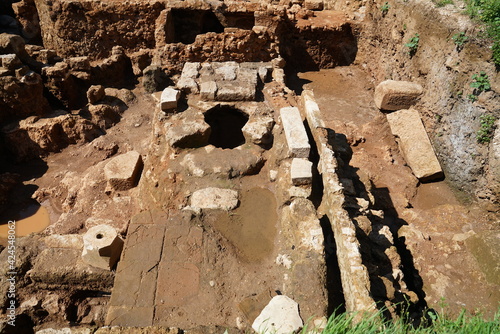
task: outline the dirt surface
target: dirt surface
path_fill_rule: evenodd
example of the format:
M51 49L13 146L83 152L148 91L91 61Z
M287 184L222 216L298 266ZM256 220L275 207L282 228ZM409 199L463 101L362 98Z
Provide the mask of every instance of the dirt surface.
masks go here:
M352 158L349 163L361 180L367 177L372 182L376 205L385 212L385 220L395 235L399 232L395 228L404 227L399 233L400 237L406 234L406 241L409 252L403 264L408 268L415 265L415 270L405 272L415 276L411 280L417 289L421 289L428 307L439 309L446 304L445 310L456 315L463 307L472 312L481 312L490 317L496 312L500 300L499 287L485 275L474 255L478 252L465 241L470 237L485 233L492 236L497 235L500 227L498 217L474 204L463 200L466 196L455 191L444 181L422 184L418 182L404 162L399 152L397 144L391 133L384 114L375 107L373 100L373 82L362 68L352 66L314 72L298 73L304 88L313 90L327 126L339 133L345 135L352 148ZM401 232L410 229L411 233ZM494 243L488 247L496 247Z

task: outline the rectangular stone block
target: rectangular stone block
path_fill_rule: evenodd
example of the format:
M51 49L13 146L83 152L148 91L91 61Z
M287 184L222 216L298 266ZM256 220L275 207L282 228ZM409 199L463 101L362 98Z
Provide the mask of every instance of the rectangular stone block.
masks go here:
M255 99L256 89L255 85L242 81L237 80L233 81L219 81L217 84L218 89L217 92L216 100L221 101L251 101Z
M393 111L402 109L406 109L415 104L418 100L423 91L422 87L419 84L405 81L386 80L380 83L376 88L374 97L376 105L379 109Z
M200 94L202 99L207 101L211 101L215 100L216 95L217 91L217 85L215 81L208 81L206 82L202 82L200 86Z
M310 146L307 134L298 108L294 107L285 107L280 109L280 115L282 122L288 147L290 156L299 158L303 158L307 159L309 156L311 146Z
M294 158L291 164L291 178L293 185L297 185L312 184L312 162L306 159Z
M160 102L160 106L161 110L166 111L177 108L177 104L180 96L180 92L174 88L168 87L163 90L163 91L161 95Z
M389 123L392 133L400 139L400 144L402 152L408 164L417 178L424 181L441 177L443 173L440 165L417 110L411 109L404 109L387 115L387 119Z

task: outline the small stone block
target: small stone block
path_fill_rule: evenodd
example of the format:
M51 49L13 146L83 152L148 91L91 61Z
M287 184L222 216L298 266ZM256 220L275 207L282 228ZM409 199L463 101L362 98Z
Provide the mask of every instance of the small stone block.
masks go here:
M292 157L303 158L308 159L310 151L310 146L307 134L298 108L294 107L285 107L280 109L280 115L282 122L288 147L290 156Z
M291 176L292 184L298 186L296 185L312 184L312 162L306 159L294 158L291 164Z
M440 165L417 110L411 109L407 110L401 110L387 115L387 119L389 123L392 133L399 138L402 152L408 164L417 178L421 180L428 180L441 177L443 173Z
M180 97L180 92L177 90L171 87L166 87L161 94L160 105L161 110L166 111L171 110L177 108L178 101Z
M393 111L408 108L416 103L423 92L423 89L421 85L415 83L404 81L387 80L380 83L375 89L375 93L374 97L376 105L379 109Z
M204 100L211 101L215 100L216 95L217 91L217 85L215 81L206 81L208 82L203 82L201 83L200 92L201 98Z

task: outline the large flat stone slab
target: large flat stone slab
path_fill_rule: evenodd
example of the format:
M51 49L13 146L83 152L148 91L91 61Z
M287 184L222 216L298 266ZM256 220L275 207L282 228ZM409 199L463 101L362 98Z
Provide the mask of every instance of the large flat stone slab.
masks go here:
M310 146L307 134L298 108L294 107L285 107L280 109L280 116L282 121L290 156L298 158L303 158L307 159L309 156L311 146Z
M413 82L401 81L387 80L380 83L376 88L374 97L376 105L379 109L392 111L409 108L416 103L423 92L422 86Z
M134 187L137 183L143 164L141 156L137 151L131 151L113 158L105 165L104 169L105 177L110 187L119 191L127 190Z
M418 111L413 109L404 109L387 115L387 119L389 123L392 133L400 139L400 144L402 152L408 164L417 178L423 181L442 177L443 172L422 122L419 115Z
M196 210L203 209L214 209L231 210L237 207L238 203L238 192L234 190L210 187L196 191L192 194L191 199L191 207Z

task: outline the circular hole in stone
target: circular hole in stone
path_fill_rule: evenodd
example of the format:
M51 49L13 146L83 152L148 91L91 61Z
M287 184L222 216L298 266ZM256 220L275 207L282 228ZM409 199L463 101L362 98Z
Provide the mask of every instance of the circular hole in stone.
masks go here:
M217 106L205 112L205 121L211 126L211 134L209 140L209 144L213 145L213 146L225 149L232 149L245 143L245 139L242 130L243 126L248 122L248 115L237 109L230 106Z
M97 240L98 239L102 239L103 238L103 234L100 233L96 235Z

